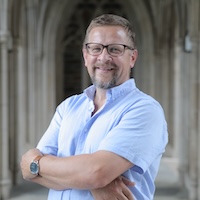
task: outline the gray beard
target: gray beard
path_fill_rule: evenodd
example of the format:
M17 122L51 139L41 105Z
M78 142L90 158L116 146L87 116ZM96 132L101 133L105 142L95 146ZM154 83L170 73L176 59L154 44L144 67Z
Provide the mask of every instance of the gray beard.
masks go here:
M92 79L91 80L94 86L101 89L108 89L112 88L116 86L116 77L114 77L111 81L107 82L100 81L96 80L95 76L94 76L90 78Z
M111 81L106 82L99 80L96 79L95 74L95 68L92 77L91 75L91 80L94 86L101 89L109 89L115 87L117 82L117 73L116 70ZM94 66L97 67L103 65L107 65L109 68L109 64L110 65L115 68L116 68L118 67L114 64L110 63L99 63Z

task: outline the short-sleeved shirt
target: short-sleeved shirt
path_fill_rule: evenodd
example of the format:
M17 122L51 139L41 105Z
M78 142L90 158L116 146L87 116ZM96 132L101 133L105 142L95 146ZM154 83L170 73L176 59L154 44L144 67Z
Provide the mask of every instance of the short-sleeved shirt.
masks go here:
M64 157L85 154L90 154L102 150L112 152L130 161L135 165L122 175L137 184L130 188L136 200L148 200L153 199L155 188L154 182L159 168L160 160L165 149L168 139L167 126L162 107L155 99L139 90L136 86L134 79L130 79L124 83L107 90L106 103L93 116L95 88L93 85L89 87L81 94L72 96L63 101L57 108L55 113L47 130L41 139L37 147L42 153L54 155L60 157ZM48 200L94 200L89 190L68 189L63 191L58 191L50 189L49 193Z

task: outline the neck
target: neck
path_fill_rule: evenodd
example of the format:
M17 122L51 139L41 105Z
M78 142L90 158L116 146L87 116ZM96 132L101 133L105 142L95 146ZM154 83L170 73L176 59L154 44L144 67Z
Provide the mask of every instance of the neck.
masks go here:
M99 110L104 104L106 100L106 91L108 90L96 88L96 92L94 98L94 102L95 108L93 112L93 114Z
M106 96L107 90L106 89L96 88L96 90L95 94L94 99L98 101L105 101L106 100Z

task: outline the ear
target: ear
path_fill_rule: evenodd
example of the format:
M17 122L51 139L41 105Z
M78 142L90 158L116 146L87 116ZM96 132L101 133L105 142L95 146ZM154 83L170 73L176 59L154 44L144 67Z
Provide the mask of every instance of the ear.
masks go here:
M137 49L134 49L131 54L131 59L130 64L131 68L133 68L138 57L138 53Z
M87 67L87 51L84 47L82 50L84 61L85 67Z

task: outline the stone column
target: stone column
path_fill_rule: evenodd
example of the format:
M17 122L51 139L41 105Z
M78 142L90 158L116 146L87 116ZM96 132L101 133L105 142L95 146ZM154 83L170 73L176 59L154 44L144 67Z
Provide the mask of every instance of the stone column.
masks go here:
M196 80L194 86L195 89L196 87L195 95L196 93L195 99L196 97L196 107L194 107L195 118L196 124L196 132L197 142L196 140L197 147L196 145L197 153L197 168L196 172L197 182L196 187L197 185L197 199L200 199L200 144L199 146L200 142L200 58L199 60L200 52L200 32L199 28L200 24L200 0L199 1L195 1L193 0L193 4L192 11L195 10L192 20L193 28L195 33L196 39L192 42L196 44L196 52L195 56L196 62L196 72L195 70L196 76ZM198 26L195 25L198 24Z
M199 28L199 6L200 0L193 0L187 2L186 25L186 34L184 39L185 43L184 48L185 52L183 56L182 63L184 74L183 85L186 86L182 88L184 95L182 100L185 106L184 105L182 109L186 112L183 113L183 118L184 130L187 135L187 140L183 141L185 145L182 145L183 150L187 146L187 154L185 154L185 157L182 157L182 161L187 160L186 172L183 172L185 183L188 189L189 193L189 200L195 200L200 198L199 193L199 178L198 174L200 169L199 150L199 115L199 65L200 67L199 58L199 39L200 35Z
M195 54L197 55L196 59L198 60L197 63L196 70L197 68L197 75L196 90L197 106L196 110L197 124L197 143L198 143L197 147L198 157L197 155L198 160L197 165L198 165L197 180L198 180L197 184L198 188L197 189L198 195L198 199L200 199L200 144L199 146L200 142L200 59L199 61L200 55L200 32L198 28L198 34L197 51L199 53ZM200 2L199 0L196 14L197 12L199 17L200 9ZM197 16L198 22L199 25L200 23L200 18L198 17Z
M198 118L197 125L197 129L198 137L197 141L199 145L200 143L200 133L199 135L200 131L200 61L198 64L198 72L197 70L198 76L197 92L197 100L198 98L197 107L197 120ZM197 173L198 180L198 184L197 182L198 187L197 189L198 193L198 197L200 200L200 145L197 146L198 150L198 175ZM199 51L198 59L200 56L200 43L198 43L198 50L199 48L198 53Z
M4 32L4 30L0 29L0 164L1 162L0 169L0 199L6 199L9 197L11 182L10 178L9 163L9 138L8 119L9 108L8 95L8 68L7 57L8 59L7 43L8 41L7 32ZM0 1L1 6L6 4L4 4ZM5 7L5 11L6 13L6 9ZM5 0L4 3L6 2ZM2 11L1 9L0 12Z

